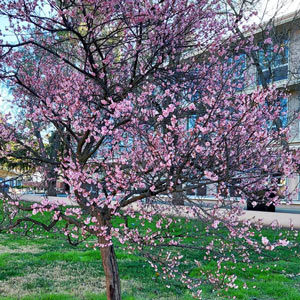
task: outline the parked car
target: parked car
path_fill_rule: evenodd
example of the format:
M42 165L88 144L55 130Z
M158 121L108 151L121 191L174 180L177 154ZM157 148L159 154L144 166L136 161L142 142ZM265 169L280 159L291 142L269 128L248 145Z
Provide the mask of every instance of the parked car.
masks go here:
M282 197L282 190L285 186L285 182L283 178L281 173L277 173L272 175L269 181L269 186L268 186L264 189L261 190L256 193L256 198L254 199L248 199L247 202L247 210L263 211L274 212L276 208L274 204L268 204L271 200L277 196ZM272 189L272 184L276 184L274 189L273 187ZM253 205L254 202L256 202L256 205Z

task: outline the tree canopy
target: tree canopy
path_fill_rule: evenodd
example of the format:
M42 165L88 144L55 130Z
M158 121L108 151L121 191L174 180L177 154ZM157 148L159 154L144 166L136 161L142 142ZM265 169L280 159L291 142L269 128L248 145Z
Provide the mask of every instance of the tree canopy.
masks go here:
M258 193L268 185L277 190L277 182L272 179L272 175L279 172L285 176L292 175L298 161L297 152L287 149L288 128L270 129L272 123L280 113L279 97L283 94L272 87L254 89L250 94L243 91L244 77L236 76L241 72L238 58L242 53L249 57L257 49L252 36L241 39L239 27L251 14L240 9L240 18L230 11L225 14L219 1L166 0L162 1L76 0L20 1L0 0L0 15L9 18L11 28L18 39L17 43L1 42L0 78L11 87L13 103L23 111L11 121L8 114L0 125L1 156L11 156L10 142L21 143L27 150L26 160L39 164L41 172L56 171L72 189L72 200L77 202L75 207L67 207L54 202L49 198L30 207L21 205L19 199L7 194L6 199L13 208L33 213L53 211L53 224L64 219L70 226L65 230L68 236L96 236L94 246L100 248L105 273L108 299L121 299L120 284L112 237L118 238L129 250L144 251L149 259L155 261L155 255L151 256L151 248L160 247L160 257L153 266L159 265L170 277L178 277L200 298L202 281L219 282L222 262L240 258L247 262L251 259L248 248L259 252L261 247L273 248L286 243L283 239L270 246L265 240L261 245L253 240L252 226L249 221L241 221L242 206L249 198L258 201ZM222 225L228 233L217 241L223 246L220 254L209 257L218 259L218 271L213 275L201 270L199 278L189 278L188 271L180 272L184 262L180 255L170 250L191 247L196 250L206 249L205 259L212 251L213 245L187 244L189 232L168 234L169 225L179 220L166 214L171 209L160 204L151 209L144 203L155 204L158 197L168 203L174 193L180 193L190 205L185 208L188 214L206 224L206 232ZM185 196L186 191L204 186L214 187L212 195L216 200L214 207L207 207L201 199L194 201ZM47 154L39 134L42 129L53 130L60 148L57 155ZM126 222L126 216L133 216L145 222L155 220L156 228L145 233L142 228L130 228ZM112 226L114 216L124 217L124 223ZM236 280L233 275L224 282L230 286ZM278 203L281 199L277 196L269 199L269 203ZM229 197L230 188L236 188L236 197ZM202 235L195 230L193 238L200 240ZM10 230L21 220L10 223ZM34 126L24 126L26 119ZM236 237L239 241L236 245L233 241ZM228 254L234 248L236 254ZM192 125L187 127L188 119Z

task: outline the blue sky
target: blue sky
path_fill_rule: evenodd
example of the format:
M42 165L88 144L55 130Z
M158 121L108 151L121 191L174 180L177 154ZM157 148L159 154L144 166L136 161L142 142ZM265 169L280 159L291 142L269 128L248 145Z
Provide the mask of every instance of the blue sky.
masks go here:
M9 96L7 88L1 83L0 84L0 112L5 112L9 111L9 107L10 105L4 100L9 98ZM2 17L0 17L0 29L3 35L5 35L4 40L4 42L12 42L16 41L16 40L13 35L9 32L5 30L5 27L9 24L6 18Z

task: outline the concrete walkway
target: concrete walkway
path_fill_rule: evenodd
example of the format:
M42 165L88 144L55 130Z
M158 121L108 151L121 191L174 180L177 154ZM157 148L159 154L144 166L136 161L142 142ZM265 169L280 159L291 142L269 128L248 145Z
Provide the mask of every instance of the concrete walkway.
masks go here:
M270 212L252 211L244 210L244 214L238 219L243 220L250 220L251 223L260 222L265 226L270 226L276 220L280 226L284 228L290 228L292 223L294 229L300 229L300 215L297 210L297 213L274 212ZM172 206L164 204L157 204L157 210L160 210L170 215L190 218L193 216L185 211L186 206ZM226 213L227 209L219 209L222 215L222 212Z
M289 228L292 223L295 229L300 229L300 209L299 205L295 205L285 206L282 205L277 208L275 213L271 212L251 211L245 210L245 214L240 219L249 219L253 222L257 222L259 220L266 226L270 226L270 224L276 220L283 228ZM191 217L182 211L184 211L184 207L181 208L177 206L176 207L165 204L157 204L160 208L167 212L171 215L180 215L183 217ZM41 202L45 197L40 195L34 194L26 194L21 196L21 200L29 201L34 202ZM69 205L76 205L76 202L64 197L49 197L49 199L62 204ZM133 206L134 209L138 209L134 204Z
M282 212L274 212L276 213L270 212L250 211L245 211L245 216L244 214L243 219L253 219L253 221L261 219L262 223L266 226L269 226L273 221L277 220L280 225L285 228L289 228L292 223L295 229L300 229L300 214L298 213Z

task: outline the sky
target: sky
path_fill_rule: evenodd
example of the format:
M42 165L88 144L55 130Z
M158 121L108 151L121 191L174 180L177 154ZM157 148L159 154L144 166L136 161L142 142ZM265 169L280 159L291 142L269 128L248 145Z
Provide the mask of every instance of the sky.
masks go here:
M6 100L7 99L9 98L9 94L7 89L0 81L0 113L3 112L5 113L9 111L10 107ZM7 20L3 17L0 17L0 30L2 33L3 34L7 34L7 35L4 40L5 41L10 42L14 42L15 40L12 34L6 31L5 28L8 24Z
M276 14L277 18L278 17L289 14L290 13L298 11L299 13L300 7L300 1L298 0L261 0L260 3L257 8L258 14L258 19L261 23L261 21L265 21L271 18Z
M257 20L253 19L253 22L258 23L265 21L274 16L275 12L277 17L281 16L286 15L295 11L300 11L300 0L261 0L259 4L256 8L258 12ZM5 100L9 97L8 91L4 86L0 84L0 112L6 112L9 108L9 107ZM8 25L7 19L0 17L0 29L2 33L6 35L5 41L10 42L14 42L16 40L12 33L5 30Z
M7 112L10 108L10 103L9 105L5 99L7 99L9 97L7 88L1 84L0 85L0 113L3 112Z

